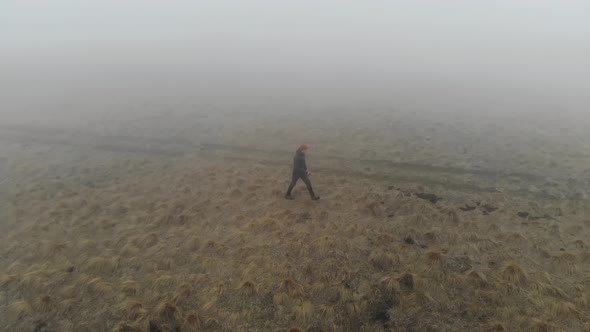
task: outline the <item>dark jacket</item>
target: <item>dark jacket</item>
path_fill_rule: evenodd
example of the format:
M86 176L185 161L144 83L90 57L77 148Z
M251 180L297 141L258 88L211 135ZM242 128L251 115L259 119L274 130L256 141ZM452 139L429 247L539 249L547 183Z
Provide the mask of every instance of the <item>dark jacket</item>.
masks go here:
M295 154L294 158L293 159L293 174L296 175L306 175L307 173L307 168L306 163L305 154L303 153L298 149Z

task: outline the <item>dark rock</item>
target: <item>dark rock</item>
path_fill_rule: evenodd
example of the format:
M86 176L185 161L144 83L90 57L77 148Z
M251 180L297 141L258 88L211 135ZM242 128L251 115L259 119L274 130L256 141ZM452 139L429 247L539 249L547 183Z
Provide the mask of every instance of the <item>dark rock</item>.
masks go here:
M415 244L415 240L410 236L408 235L404 237L404 241L406 244L410 244L411 245Z
M414 289L414 278L412 274L408 273L403 273L398 279L398 281L401 287L409 290Z
M436 204L438 200L441 200L441 198L434 194L428 193L415 193L414 195L419 198L430 201L431 203Z
M467 204L466 203L464 207L460 207L459 209L463 211L471 211L476 209L476 206L471 206Z
M486 205L481 206L481 208L484 213L484 214L488 214L493 212L497 210L498 210L498 208L490 205L488 204L484 204Z
M518 212L517 215L522 218L525 219L529 217L529 213L528 212L520 211L522 212Z
M48 331L47 328L47 323L43 321L36 321L35 323L34 332L44 332Z
M70 273L74 272L75 268L74 266L71 266L67 268L66 271Z
M149 332L162 332L162 331L158 326L157 324L152 321L150 321L149 324Z
M530 216L530 219L533 220L547 219L548 220L554 220L554 218L547 214L546 214L542 216Z

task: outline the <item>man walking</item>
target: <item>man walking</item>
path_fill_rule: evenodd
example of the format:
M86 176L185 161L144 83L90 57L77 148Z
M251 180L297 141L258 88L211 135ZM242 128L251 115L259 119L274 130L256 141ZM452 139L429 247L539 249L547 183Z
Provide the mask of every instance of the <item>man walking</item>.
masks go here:
M312 200L318 200L321 198L315 195L309 178L310 173L308 172L306 164L305 156L309 148L308 144L301 144L297 150L294 157L293 162L293 168L292 179L287 191L285 198L290 200L293 199L291 193L297 182L300 178L304 182L306 186Z

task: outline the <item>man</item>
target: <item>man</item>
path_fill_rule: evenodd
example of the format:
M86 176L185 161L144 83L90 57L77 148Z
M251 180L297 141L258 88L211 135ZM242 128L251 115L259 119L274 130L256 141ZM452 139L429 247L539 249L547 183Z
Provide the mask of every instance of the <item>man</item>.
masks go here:
M310 173L308 172L306 164L305 156L309 148L308 144L301 144L297 150L294 157L293 162L293 168L292 179L287 191L285 198L290 200L293 199L291 193L297 182L300 178L305 184L312 200L318 200L321 198L315 195L309 178Z

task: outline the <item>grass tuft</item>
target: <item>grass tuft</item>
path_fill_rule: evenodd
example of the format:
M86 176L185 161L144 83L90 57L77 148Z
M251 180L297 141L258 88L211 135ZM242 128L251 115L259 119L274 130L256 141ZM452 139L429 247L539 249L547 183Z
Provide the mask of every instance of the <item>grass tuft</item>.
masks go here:
M387 253L381 252L374 252L369 256L369 260L374 267L382 271L391 270L399 261L399 257Z
M486 277L483 273L479 271L471 270L466 273L467 277L467 279L477 287L485 287L488 285L488 281Z
M159 317L167 319L179 320L182 318L182 314L178 308L174 303L170 302L164 302L157 306L156 311Z
M285 291L291 298L298 298L303 296L304 294L304 287L292 278L287 278L282 281L280 286L281 290Z
M19 301L12 303L9 307L10 311L14 314L15 319L20 319L26 316L30 316L32 314L33 308L33 307L30 302L26 301Z
M446 255L440 251L438 250L431 250L426 253L427 260L430 265L443 265L446 261Z
M204 329L204 323L202 317L200 316L196 313L190 313L184 318L183 330L190 331L188 332L193 332L200 331Z
M518 286L526 286L528 282L528 275L518 264L514 262L510 262L503 267L500 272L500 275L503 280L511 284Z
M41 312L47 312L53 309L54 299L48 295L44 295L40 297L34 302L34 306L35 310L37 310Z
M408 272L403 272L397 279L398 282L401 288L407 290L413 290L415 287L415 275Z
M241 283L237 290L243 296L253 296L258 294L258 285L254 283L254 282L250 280L246 280Z
M125 321L117 323L113 328L112 331L115 332L144 332L146 329L144 325L140 322L126 321Z

